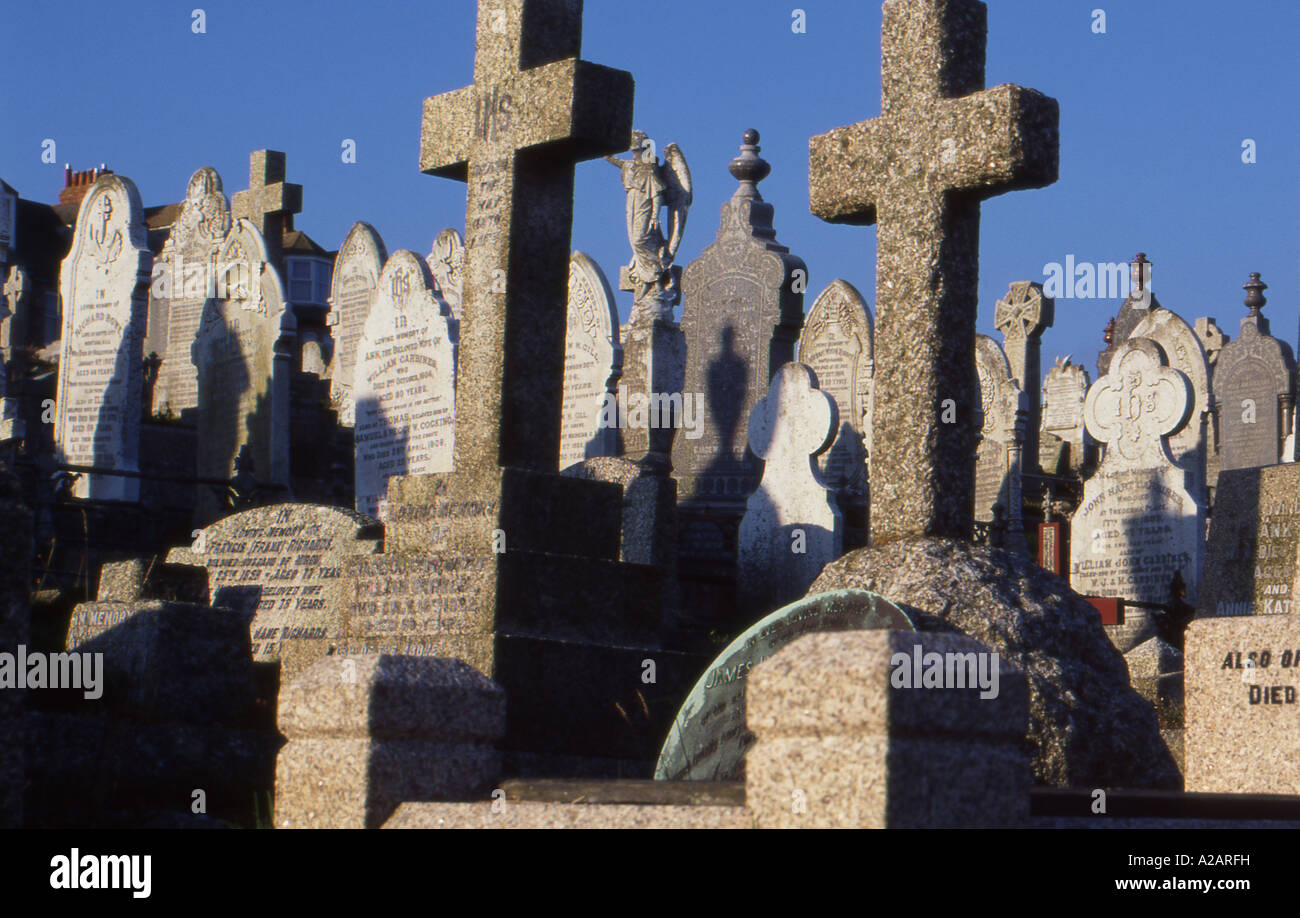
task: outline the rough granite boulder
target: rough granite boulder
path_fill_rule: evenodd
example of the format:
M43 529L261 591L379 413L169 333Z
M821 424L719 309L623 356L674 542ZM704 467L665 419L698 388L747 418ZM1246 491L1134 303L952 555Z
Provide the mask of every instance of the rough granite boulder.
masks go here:
M1103 788L1182 788L1179 771L1159 732L1154 708L1131 687L1125 661L1104 633L1095 609L1071 590L1066 580L1004 550L937 538L909 538L855 551L826 566L809 593L854 588L876 592L899 604L912 618L918 631L958 632L978 640L1024 671L1029 681L1030 705L1029 737L1035 780L1046 785Z

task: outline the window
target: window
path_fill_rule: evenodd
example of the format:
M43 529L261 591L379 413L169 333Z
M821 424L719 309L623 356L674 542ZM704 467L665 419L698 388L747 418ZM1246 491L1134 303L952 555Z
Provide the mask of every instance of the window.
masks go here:
M285 259L288 263L289 283L289 299L296 304L325 306L327 302L332 272L329 262L322 259L297 257Z

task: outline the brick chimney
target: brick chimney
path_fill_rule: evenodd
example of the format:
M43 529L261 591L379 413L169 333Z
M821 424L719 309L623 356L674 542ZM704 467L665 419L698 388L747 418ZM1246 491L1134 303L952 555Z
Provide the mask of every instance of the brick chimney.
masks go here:
M70 165L65 164L65 185L59 194L59 205L72 204L78 206L96 180L106 174L111 174L112 170L108 170L102 162L98 167L88 170L75 172L70 169Z

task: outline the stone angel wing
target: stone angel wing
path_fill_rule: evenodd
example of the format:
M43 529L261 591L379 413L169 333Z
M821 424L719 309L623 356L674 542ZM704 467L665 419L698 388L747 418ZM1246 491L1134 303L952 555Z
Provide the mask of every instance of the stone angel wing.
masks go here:
M676 144L669 144L665 147L663 176L667 190L665 195L668 223L668 232L665 246L666 264L674 259L680 246L686 223L687 214L693 200L693 186L689 169L684 156Z

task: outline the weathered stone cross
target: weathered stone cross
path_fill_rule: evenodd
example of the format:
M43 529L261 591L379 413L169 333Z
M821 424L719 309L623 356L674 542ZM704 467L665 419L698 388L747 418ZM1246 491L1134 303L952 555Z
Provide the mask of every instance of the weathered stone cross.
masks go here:
M282 152L261 149L250 154L249 189L233 194L231 205L232 219L248 219L256 225L264 237L268 251L269 261L282 271L282 241L284 231L293 229L293 215L302 212L302 186L286 182L286 155Z
M862 225L878 223L876 359L871 529L874 542L917 534L968 538L973 513L975 444L978 433L974 358L977 305L979 201L1010 190L1044 186L1057 180L1059 150L1057 101L1011 84L984 90L987 7L977 0L885 0L882 27L882 116L810 139L810 197L812 213L828 221Z
M419 168L426 173L468 181L465 255L457 397L455 468L458 476L490 475L500 466L555 473L559 456L567 297L575 162L626 150L630 144L634 86L631 74L580 61L582 3L578 0L479 0L474 85L425 100Z

